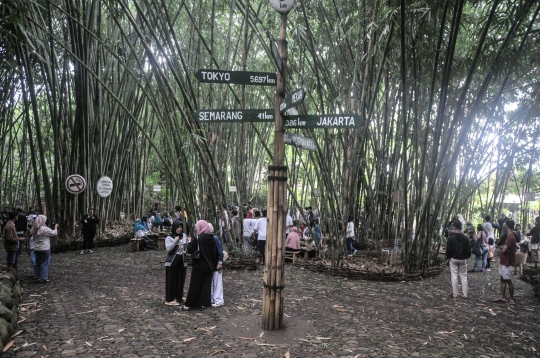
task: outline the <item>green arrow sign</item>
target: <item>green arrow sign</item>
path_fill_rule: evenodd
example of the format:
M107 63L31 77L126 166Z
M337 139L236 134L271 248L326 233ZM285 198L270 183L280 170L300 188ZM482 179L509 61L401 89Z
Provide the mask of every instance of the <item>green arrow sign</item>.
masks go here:
M289 144L299 148L305 149L311 151L316 151L317 146L315 142L311 139L295 134L287 132L285 132L284 135L284 140L285 144Z
M280 114L284 112L288 109L294 107L294 106L303 102L305 95L305 90L302 88L296 90L288 95L281 101L279 111L280 109Z
M257 72L231 71L205 69L201 69L196 72L195 76L200 82L217 83L242 84L251 85L272 86L276 86L277 80L277 73Z
M284 116L285 124L285 128L354 128L359 127L362 123L361 116L354 114L332 114L330 115L308 115L288 116Z
M194 113L194 119L201 123L220 123L243 122L274 122L275 109L234 109L232 110L200 110Z

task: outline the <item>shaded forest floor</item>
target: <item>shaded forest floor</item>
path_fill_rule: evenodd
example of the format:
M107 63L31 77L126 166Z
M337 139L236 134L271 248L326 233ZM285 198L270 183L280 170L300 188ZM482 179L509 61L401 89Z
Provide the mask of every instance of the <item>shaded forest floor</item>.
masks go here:
M451 287L448 269L440 276L425 281L388 283L365 281L353 281L309 272L287 264L284 308L286 329L278 332L263 332L261 328L262 284L263 267L257 271L225 271L223 275L225 306L181 313L177 308L164 305L164 252L156 250L147 252L128 252L128 245L98 249L91 255L80 255L73 251L51 255L50 284L36 284L30 278L31 270L28 256L21 257L19 270L24 290L22 318L27 319L19 325L20 334L4 357L72 357L286 357L287 352L293 357L410 357L529 357L538 355L540 303L527 283L515 278L517 306L494 303L499 291L498 264L492 264L492 273L469 273L470 300L450 298Z

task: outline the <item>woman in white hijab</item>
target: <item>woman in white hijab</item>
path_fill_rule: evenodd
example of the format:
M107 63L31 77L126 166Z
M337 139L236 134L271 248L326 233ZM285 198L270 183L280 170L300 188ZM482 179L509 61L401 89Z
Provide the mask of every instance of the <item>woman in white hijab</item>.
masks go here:
M45 283L49 282L48 273L50 262L50 237L57 235L58 224L54 225L56 229L52 230L46 226L47 217L43 215L39 215L35 220L30 233L33 235L35 239L34 244L35 262L33 279L41 283Z

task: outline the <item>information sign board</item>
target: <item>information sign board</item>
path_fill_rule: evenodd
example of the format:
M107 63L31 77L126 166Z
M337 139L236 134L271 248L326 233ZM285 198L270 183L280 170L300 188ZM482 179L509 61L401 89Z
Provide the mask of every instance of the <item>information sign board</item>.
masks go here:
M524 197L524 201L535 201L536 199L536 193L534 192L525 192L527 193L523 193Z
M153 186L153 192L161 192L161 187L160 185L157 185Z
M276 86L277 82L277 74L269 72L257 72L235 71L231 71L207 69L201 69L196 72L195 76L200 82L215 83L242 84L249 85Z
M99 196L104 198L109 196L112 192L113 187L113 183L111 179L107 176L103 176L98 180L97 185L97 192Z
M237 190L236 186L229 186L229 192L237 192Z

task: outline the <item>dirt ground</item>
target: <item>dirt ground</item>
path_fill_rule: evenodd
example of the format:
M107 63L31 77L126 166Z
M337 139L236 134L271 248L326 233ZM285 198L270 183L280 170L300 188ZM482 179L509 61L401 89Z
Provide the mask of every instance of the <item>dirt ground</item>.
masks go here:
M310 272L287 264L284 310L286 329L274 332L265 332L261 329L262 281L263 270L251 271L225 271L223 275L225 306L181 313L176 307L164 306L164 251L128 252L128 245L101 249L89 255L78 255L78 251L51 255L50 284L36 284L30 279L31 267L27 256L21 257L19 270L24 290L20 329L24 331L14 339L14 345L2 356L7 357L284 357L525 357L538 356L540 302L532 293L531 286L515 277L517 306L492 302L497 298L499 285L496 262L489 273L469 273L470 299L452 299L449 269L439 276L425 281L389 283L347 280Z

